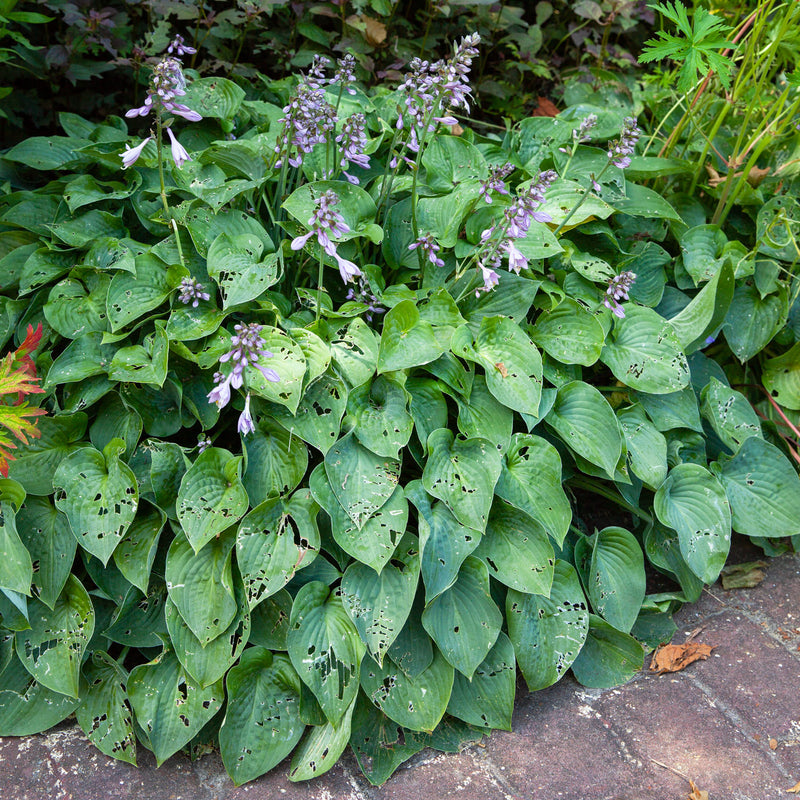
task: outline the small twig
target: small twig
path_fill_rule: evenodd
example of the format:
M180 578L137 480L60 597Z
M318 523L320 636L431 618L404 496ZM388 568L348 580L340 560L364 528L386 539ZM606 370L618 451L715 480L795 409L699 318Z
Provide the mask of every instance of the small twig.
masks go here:
M727 604L723 601L717 597L708 589L704 587L703 591L713 598L716 601L720 604L725 607L727 607Z
M691 782L691 779L683 773L676 769L655 759L651 758L649 759L651 762L668 770L688 781Z

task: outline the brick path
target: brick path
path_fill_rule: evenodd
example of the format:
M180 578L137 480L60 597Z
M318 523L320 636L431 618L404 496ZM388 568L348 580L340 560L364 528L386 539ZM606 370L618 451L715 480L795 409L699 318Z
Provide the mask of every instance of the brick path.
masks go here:
M371 787L362 777L352 754L314 783L290 784L285 764L255 782L236 789L226 777L216 754L193 763L178 755L156 770L151 755L142 749L139 770L108 759L88 744L77 727L67 723L45 736L0 739L0 796L5 800L99 800L125 798L140 800L489 800L688 800L690 778L714 800L768 800L794 797L786 792L800 781L800 555L771 560L765 581L756 589L726 592L717 584L696 603L675 615L680 629L672 641L679 642L702 625L697 641L716 646L711 657L675 674L657 677L643 672L627 685L611 690L585 690L567 680L547 690L518 696L513 733L498 732L454 756L424 751L407 763L381 788Z

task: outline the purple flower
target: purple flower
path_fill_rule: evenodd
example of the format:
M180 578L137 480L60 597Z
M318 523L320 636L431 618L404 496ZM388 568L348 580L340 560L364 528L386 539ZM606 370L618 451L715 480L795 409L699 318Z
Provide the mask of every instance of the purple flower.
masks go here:
M444 267L444 261L436 255L440 251L440 247L434 238L430 233L425 236L420 237L407 248L413 250L420 248L426 254L429 261L436 267Z
M363 303L368 306L365 316L368 321L372 323L373 315L385 314L386 309L380 306L378 297L373 292L362 276L358 281L358 292L353 287L349 288L346 299L349 300Z
M246 396L244 408L238 420L237 429L240 434L245 435L252 433L255 429L255 425L250 410L250 393L248 392Z
M483 287L478 287L475 291L475 296L479 297L481 293L485 293L493 290L499 283L499 277L497 273L490 268L480 264L481 276L484 282Z
M303 76L304 81L307 86L312 89L318 89L327 84L327 80L325 72L325 67L330 63L330 59L322 55L314 54L311 65L307 74Z
M356 113L348 118L342 125L341 133L335 139L336 143L340 145L341 151L340 165L343 170L351 163L365 169L369 168L369 156L364 153L367 144L366 127L366 120L363 113ZM352 183L359 184L359 179L344 172L345 177Z
M198 435L198 439L197 448L199 453L203 452L212 445L212 441L208 436L203 433Z
M505 180L515 169L514 164L506 163L507 164L491 167L489 177L486 181L482 181L479 191L479 196L483 197L487 204L492 204L492 199L489 192L494 191L503 195L508 195L508 191L506 187Z
M165 57L154 68L148 93L142 106L128 110L125 115L129 118L140 116L145 116L153 109L178 115L190 121L198 121L202 119L201 115L181 103L175 102L175 98L186 95L186 80L180 62L174 57Z
M194 54L198 51L193 47L184 44L184 38L179 34L177 34L167 47L167 53L171 54L174 52L176 56L180 57L186 54Z
M614 165L621 169L628 167L631 162L630 156L634 154L636 144L641 134L641 131L635 118L629 117L624 120L620 138L609 143L608 157Z
M283 128L275 151L279 158L275 166L281 166L284 156L292 167L299 167L302 163L304 154L310 153L316 144L326 143L329 132L335 129L337 119L335 109L326 101L323 88L313 88L302 82L287 106L282 109L286 115L281 121Z
M581 122L578 128L573 131L573 139L576 144L589 141L591 131L596 127L598 119L596 115L590 112Z
M182 303L187 304L191 303L192 307L197 308L200 300L210 300L210 293L203 291L204 287L193 277L183 278L179 287L180 290L179 299Z
M167 132L171 142L171 150L173 159L177 168L181 169L183 164L188 160L192 160L189 154L186 150L178 141L169 127L168 126Z
M265 348L266 341L259 335L264 327L256 323L234 325L235 334L231 338L231 349L219 358L221 364L232 363L232 370L227 376L221 372L216 372L213 377L216 386L208 395L209 402L216 403L219 408L224 407L231 399L231 389L241 388L244 382L244 371L250 365L259 370L267 381L276 382L281 379L277 372L258 363L260 359L272 358L273 354ZM250 408L246 403L246 410Z
M126 148L125 152L119 154L122 159L124 169L125 169L131 166L137 161L146 145L152 138L152 136L147 136L140 144L133 148L130 148L126 143Z
M329 232L338 238L351 230L344 219L333 207L339 203L340 199L333 190L327 190L314 200L317 207L308 222L310 229L307 233L296 237L291 243L291 249L296 250L302 249L310 238L315 235L319 244L325 253L337 261L341 277L345 283L362 274L360 269L352 262L340 256L336 249L336 245L329 236Z
M330 81L331 85L339 84L350 94L355 94L355 90L350 86L355 80L355 70L356 62L354 56L347 54L341 59L337 60L338 69L334 76Z
M603 305L611 310L613 314L619 318L625 318L625 311L619 301L629 299L629 291L637 275L630 271L625 271L610 279Z

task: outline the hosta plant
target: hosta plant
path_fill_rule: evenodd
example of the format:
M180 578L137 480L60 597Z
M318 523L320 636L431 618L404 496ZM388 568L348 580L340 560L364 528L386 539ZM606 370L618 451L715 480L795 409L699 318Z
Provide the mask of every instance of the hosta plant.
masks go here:
M674 169L673 161L636 156L640 131L631 109L588 94L557 118L526 119L503 136L485 137L454 125L470 104L469 74L480 42L469 35L446 62L414 62L399 88L365 92L353 80L352 59L316 60L298 79L244 86L219 78L186 80L176 48L156 70L145 103L100 124L63 113L64 136L28 139L4 154L0 215L0 267L4 343L41 322L36 364L44 378L39 438L20 448L2 488L0 736L44 731L74 712L85 733L103 753L133 763L143 746L161 763L181 749L215 745L236 784L255 779L291 754L290 778L301 781L322 774L351 746L369 780L378 784L425 745L446 749L510 724L518 669L532 691L552 685L569 671L585 686L612 686L636 674L646 649L672 636L671 611L718 577L733 533L775 540L800 534L800 482L772 425L762 425L747 396L703 350L710 338L741 342L740 293L775 312L770 332L751 330L741 360L753 361L778 331L793 344L766 362L763 378L788 383L775 360L794 358L794 327L786 333L788 282L779 269L765 273L758 242L721 242L696 209L672 204L643 183ZM592 529L593 496L619 507L618 525ZM647 565L667 576L667 591L648 595ZM786 252L772 249L771 262L785 264Z

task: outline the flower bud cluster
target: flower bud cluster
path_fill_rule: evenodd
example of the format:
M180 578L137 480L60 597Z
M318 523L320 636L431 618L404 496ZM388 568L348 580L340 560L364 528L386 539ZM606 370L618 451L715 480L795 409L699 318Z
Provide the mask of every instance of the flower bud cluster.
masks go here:
M614 165L621 169L628 167L632 161L630 157L634 154L636 144L641 134L641 131L635 118L629 117L624 120L620 138L609 143L608 158Z
M341 132L334 141L341 147L340 165L344 175L348 181L354 184L359 184L358 178L344 171L351 163L364 169L368 169L370 164L369 156L364 152L367 145L366 120L364 113L356 113L346 119L342 125Z
M619 300L629 300L629 291L636 277L635 273L631 271L625 271L610 279L603 305L612 310L612 313L619 318L625 318L625 313Z
M482 181L479 190L479 196L483 198L487 204L492 204L492 199L489 193L493 191L502 195L508 195L508 190L506 187L505 180L515 169L514 164L506 163L507 164L491 167L489 177L486 181Z
M193 277L183 278L179 287L180 292L179 299L184 304L191 304L193 308L197 308L201 300L206 301L210 299L210 294L204 291L204 286Z
M379 305L379 298L372 292L371 288L361 275L358 279L358 286L357 290L351 286L348 291L345 299L363 303L368 306L365 316L368 322L372 322L375 315L380 315L385 313L386 309Z
M418 248L424 253L432 264L437 267L444 267L444 261L436 254L440 251L440 246L435 240L431 233L419 238L409 246L408 250L414 250Z

